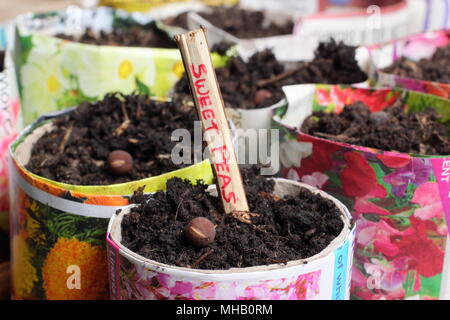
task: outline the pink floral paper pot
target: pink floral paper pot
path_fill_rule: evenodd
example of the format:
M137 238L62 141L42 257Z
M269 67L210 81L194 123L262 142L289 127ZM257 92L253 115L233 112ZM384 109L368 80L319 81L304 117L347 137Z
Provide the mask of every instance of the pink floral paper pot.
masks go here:
M332 241L328 247L318 254L307 259L288 262L286 265L280 264L246 268L234 268L227 270L209 270L191 269L163 264L143 257L131 251L121 244L121 223L123 216L127 214L129 210L124 210L112 217L109 224L107 237L109 264L111 298L119 300L148 300L171 299L196 300L243 300L254 299L275 300L348 299L349 295L350 276L353 253L354 229L349 212L343 204L329 195L317 189L304 184L283 179L276 179L275 194L279 196L295 193L299 188L304 187L333 201L341 211L344 227L340 235Z
M351 289L351 297L357 299L448 299L450 295L450 252L448 226L450 217L449 184L450 156L425 156L385 151L336 142L304 134L298 129L306 116L317 110L340 112L344 106L359 100L368 105L372 112L384 110L400 99L408 110L422 110L428 107L435 108L446 124L450 121L450 100L411 91L404 91L393 89L373 90L334 85L304 85L295 88L299 97L293 104L290 100L288 110L278 110L273 123L283 132L280 144L280 158L282 165L282 176L318 187L339 199L350 209L356 225L356 236Z
M398 40L369 47L371 59L372 69L376 70L375 81L377 86L383 86L400 88L435 95L449 99L450 97L450 84L443 83L410 78L387 73L381 70L389 66L395 61L401 57L405 57L417 61L423 58L429 58L433 55L437 48L447 46L450 42L450 30L441 30L418 34Z

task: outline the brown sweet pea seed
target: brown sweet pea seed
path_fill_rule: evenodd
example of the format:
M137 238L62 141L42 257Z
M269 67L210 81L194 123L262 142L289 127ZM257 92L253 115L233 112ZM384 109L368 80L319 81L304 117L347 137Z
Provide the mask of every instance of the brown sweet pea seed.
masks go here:
M108 156L107 163L108 161L108 166L111 172L117 175L124 175L130 173L133 167L133 161L132 157L128 152L121 150L116 150L111 152Z
M256 105L259 105L265 100L272 97L273 96L271 92L265 89L259 89L255 94L254 101Z
M214 240L216 232L214 224L208 219L203 217L196 217L190 221L185 230L184 234L187 241L193 245L199 247L205 247L212 243Z

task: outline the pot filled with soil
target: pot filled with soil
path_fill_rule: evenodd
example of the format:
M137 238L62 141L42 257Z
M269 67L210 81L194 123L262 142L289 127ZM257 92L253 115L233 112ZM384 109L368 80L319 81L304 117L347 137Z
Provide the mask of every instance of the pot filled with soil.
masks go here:
M376 84L383 86L397 87L409 90L436 95L445 98L450 98L450 71L448 67L450 60L450 31L446 30L439 30L410 36L403 39L370 47L370 52L372 59L373 68L377 70Z
M8 180L8 166L7 159L9 143L14 140L21 126L20 106L14 65L11 56L12 49L10 45L9 37L12 32L12 28L4 29L0 27L0 299L9 298L9 239L8 235L9 231L9 203Z
M129 204L129 197L138 189L145 193L154 192L165 188L166 180L174 176L211 183L213 175L208 161L198 162L191 153L191 163L173 164L171 153L179 142L171 140L172 131L185 128L190 133L189 144L194 140L194 122L197 118L195 109L170 102L153 100L147 96L115 94L107 94L103 100L93 103L82 103L78 107L42 117L24 131L10 147L11 163L10 177L12 206L11 210L12 268L13 272L12 293L14 299L105 299L109 297L108 288L105 236L108 220L117 209ZM75 270L69 266L79 266Z
M238 45L240 53L247 57L257 52L266 49L272 49L277 58L284 61L299 61L301 56L306 44L309 49L312 38L307 41L300 41L293 35L294 21L294 17L289 14L275 10L267 10L263 11L248 9L237 5L229 7L208 7L198 12L191 12L187 14L187 24L190 29L195 29L202 25L206 27L208 34L208 42L213 45L219 42L223 42L232 43Z
M167 180L167 192L158 192L145 197L136 194L134 204L118 212L111 219L107 234L112 299L194 299L198 300L217 299L235 300L244 299L290 299L294 300L319 299L347 299L353 247L353 228L346 208L339 201L325 193L304 184L283 179L269 179L259 175L258 168L253 167L242 170L243 178L252 216L250 224L239 221L231 215L223 214L215 186L207 186L201 183L194 185L180 179Z
M66 10L41 14L26 15L18 17L19 43L20 47L18 51L21 91L26 125L31 123L44 113L58 110L76 105L84 101L93 101L101 99L109 92L116 91L129 94L136 90L142 94L160 97L165 97L170 88L176 83L184 71L180 55L170 35L158 28L151 14L142 14L137 21L133 15L102 7L90 9L72 8ZM215 53L213 59L217 66L223 65L227 59Z
M236 127L246 129L269 129L273 110L286 105L285 95L283 86L302 83L342 83L349 84L366 82L367 78L366 74L361 69L355 56L355 47L346 46L343 42L331 41L320 43L315 52L315 57L311 61L299 62L288 67L278 60L270 50L257 52L246 61L240 57L231 57L225 66L215 69L228 116L232 119ZM187 75L183 74L182 78L176 83L171 96L177 101L192 103Z
M406 0L390 0L386 1L375 1L371 2L359 1L319 1L318 8L297 18L294 29L295 36L301 44L301 42L311 37L322 40L332 37L338 40L343 40L346 44L359 46L360 45L369 45L400 38L411 33L411 7ZM416 21L421 21L417 15L414 11L414 17ZM419 15L421 15L426 11L423 7ZM312 5L314 1L307 2ZM300 1L299 6L304 5Z
M296 89L303 98L290 105L288 111L278 110L273 123L285 133L280 143L280 157L282 165L282 176L307 183L324 190L342 201L350 209L356 224L355 260L353 268L351 294L354 299L448 299L450 264L448 258L450 254L448 227L450 212L447 168L450 163L450 149L448 126L450 118L450 100L411 91L403 91L395 89L364 89L345 86L318 85L314 86L300 85Z

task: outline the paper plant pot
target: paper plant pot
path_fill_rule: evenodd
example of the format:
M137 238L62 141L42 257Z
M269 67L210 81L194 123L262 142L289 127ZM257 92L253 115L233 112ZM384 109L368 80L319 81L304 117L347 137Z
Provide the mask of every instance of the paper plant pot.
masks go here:
M4 69L0 74L0 299L4 298L9 296L9 243L8 239L9 221L8 222L9 210L8 181L8 166L7 162L8 148L9 143L14 140L21 126L20 105L15 70L11 57L11 47L12 27L7 25L7 29L0 28L0 48L5 49Z
M132 16L109 8L81 9L72 9L69 10L19 16L18 23L20 50L17 50L16 59L19 65L21 92L24 112L25 124L29 124L45 113L63 109L78 104L83 101L92 101L100 99L108 92L116 91L128 94L134 91L159 97L165 97L167 93L183 74L184 68L178 49L147 48L89 45L60 39L53 36L60 33L83 33L86 27L91 27L95 30L111 30L113 24L125 21L139 24ZM213 61L217 67L225 63L226 57L213 54ZM151 16L141 15L139 21L145 23L153 21ZM77 28L68 28L74 21L78 24Z
M346 105L360 100L371 108L372 112L390 107L394 102L401 100L408 109L416 112L432 106L442 117L442 122L450 122L450 101L445 99L410 91L403 91L394 89L374 90L354 88L347 86L316 85L312 86L297 86L296 91L304 97L294 102L283 116L283 109L274 118L274 123L284 134L280 142L280 157L282 165L282 176L301 181L318 187L339 199L348 207L353 216L357 228L351 292L353 299L448 299L450 291L450 252L448 228L450 210L448 174L450 163L450 156L425 156L385 151L336 142L304 134L298 129L306 116L314 110L340 111Z
M303 16L298 19L294 28L294 33L298 38L300 42L309 37L314 37L318 40L327 40L332 37L338 41L343 40L346 44L355 46L372 44L384 41L389 41L403 36L408 34L408 25L410 18L407 1L399 0L387 5L372 5L368 2L350 3L347 2L337 10L320 11L317 13Z
M406 57L416 61L422 58L430 58L434 53L438 47L447 46L450 42L450 30L436 31L418 34L394 41L369 47L373 69L377 70L375 81L377 85L382 86L396 87L414 91L436 95L448 99L450 98L450 84L436 82L410 78L387 73L381 69L389 66L395 61L401 57Z
M318 38L314 36L308 36L301 39L301 42L293 33L289 34L267 37L248 39L241 39L215 26L213 21L209 21L204 18L195 12L190 12L187 19L190 29L198 28L201 25L205 26L207 30L208 42L212 45L223 41L231 43L237 44L237 49L241 55L245 58L249 57L258 51L266 49L271 49L279 61L297 61L311 58L310 54L312 54L318 43ZM284 23L289 20L293 20L291 15L277 11L267 10L265 14L267 20L276 23Z
M11 239L12 293L13 299L105 299L109 298L107 272L107 262L105 237L109 219L116 210L129 204L129 197L138 187L144 187L144 192L154 192L165 188L166 180L175 176L192 180L203 179L211 183L213 176L209 162L205 161L185 168L157 176L127 183L103 186L76 186L49 180L33 174L24 167L30 156L32 146L43 133L50 128L51 124L48 120L71 111L66 110L57 114L41 118L23 132L10 147L10 157Z
M119 300L134 299L184 299L207 300L224 299L229 300L252 299L291 299L295 300L318 299L348 299L349 281L353 251L354 230L348 211L339 201L325 193L304 184L283 179L276 179L275 194L279 196L296 193L300 187L304 187L333 201L341 211L344 227L340 235L331 242L329 246L315 256L303 260L291 261L284 265L277 264L246 268L234 268L227 270L207 270L191 269L168 265L147 259L129 250L121 244L121 222L123 217L129 210L124 210L118 215L113 215L109 224L107 237L108 247L111 294L111 298Z

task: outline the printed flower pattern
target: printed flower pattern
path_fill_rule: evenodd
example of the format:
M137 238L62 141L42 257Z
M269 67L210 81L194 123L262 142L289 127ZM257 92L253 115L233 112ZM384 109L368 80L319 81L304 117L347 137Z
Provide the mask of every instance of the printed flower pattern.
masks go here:
M154 272L143 266L132 264L120 255L120 299L126 300L130 299L135 300L159 300L163 299L176 300L256 300L260 299L271 300L310 300L315 299L320 292L320 287L321 271L319 270L296 276L270 280L265 280L215 281L189 280L179 280L179 278L164 273Z
M432 157L423 157L354 146L314 137L301 133L293 133L285 128L288 134L284 135L283 140L294 140L300 143L312 143L312 154L306 157L299 157L292 166L283 168L282 173L285 177L305 182L320 188L342 200L352 213L356 226L356 240L351 289L352 299L439 299L448 228L440 195L440 189L433 163L439 160ZM416 111L433 105L445 120L450 118L450 101L413 92L400 93L396 90L378 90L359 89L342 86L330 86L318 85L313 100L313 109L340 113L342 104L346 104L357 96L374 112L389 106L400 99L408 107ZM333 101L332 95L339 98Z

